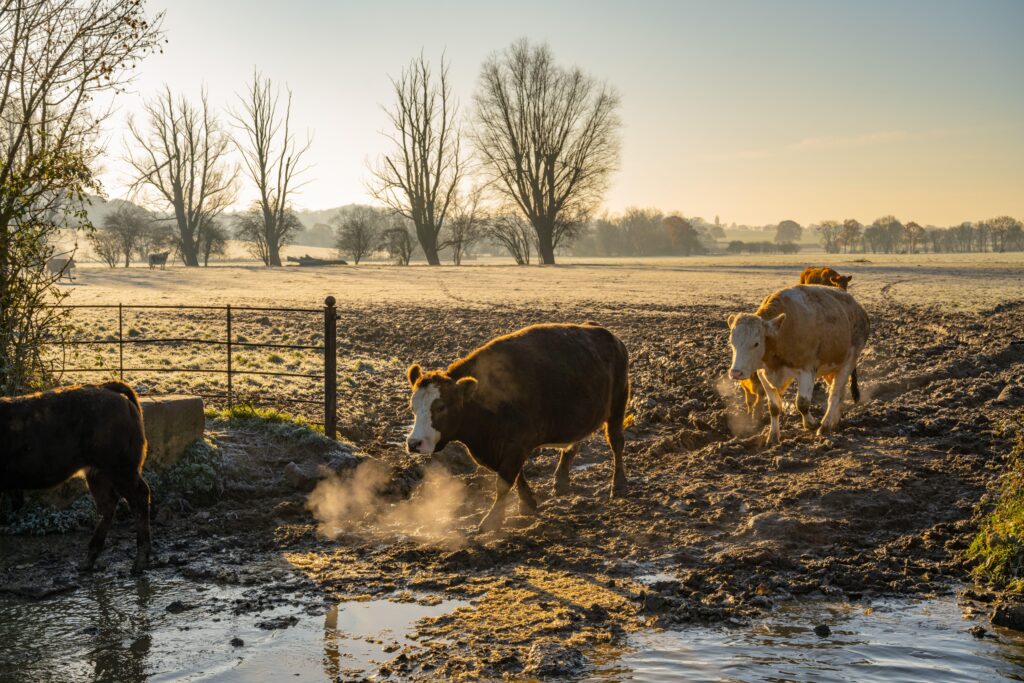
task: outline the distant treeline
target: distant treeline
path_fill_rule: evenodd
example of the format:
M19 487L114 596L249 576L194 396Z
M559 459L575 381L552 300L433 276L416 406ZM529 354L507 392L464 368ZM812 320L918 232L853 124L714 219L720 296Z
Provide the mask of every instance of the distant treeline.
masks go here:
M975 222L965 222L953 227L922 226L912 221L905 224L891 214L877 219L866 227L853 218L842 221L826 220L813 227L827 253L910 253L927 252L938 253L999 252L1024 250L1024 223L1008 215Z

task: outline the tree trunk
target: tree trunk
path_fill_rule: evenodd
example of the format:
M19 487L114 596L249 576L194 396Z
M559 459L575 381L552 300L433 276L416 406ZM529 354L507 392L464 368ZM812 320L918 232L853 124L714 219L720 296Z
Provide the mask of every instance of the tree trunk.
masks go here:
M542 265L555 265L555 259L553 241L553 226L545 225L534 225L538 240L538 250Z
M434 266L439 266L440 264L437 247L436 235L432 227L427 225L416 225L417 237L429 265Z
M282 265L279 245L274 241L268 240L267 246L268 260L268 265L274 267L281 267Z
M188 267L199 267L199 262L197 249L195 243L191 237L182 231L181 247L183 263Z

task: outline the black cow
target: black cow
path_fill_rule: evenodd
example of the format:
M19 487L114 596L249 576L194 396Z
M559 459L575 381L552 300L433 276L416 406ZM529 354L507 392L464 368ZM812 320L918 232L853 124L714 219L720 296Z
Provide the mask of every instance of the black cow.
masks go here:
M0 399L0 492L24 489L46 489L61 483L83 469L100 517L82 568L91 569L102 549L120 497L127 499L134 515L138 546L135 569L142 569L149 563L151 548L149 517L150 511L150 489L140 474L147 450L141 406L135 392L126 384L114 381L99 385L74 386L36 394Z

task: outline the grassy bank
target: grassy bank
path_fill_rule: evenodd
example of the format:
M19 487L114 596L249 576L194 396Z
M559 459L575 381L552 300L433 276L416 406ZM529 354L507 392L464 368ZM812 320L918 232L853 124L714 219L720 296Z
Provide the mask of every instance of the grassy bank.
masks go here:
M1015 432L1016 441L1007 463L1007 470L1000 480L998 499L994 508L983 521L977 535L968 550L968 558L974 565L973 573L976 579L998 589L1009 593L1024 594L1024 415L1010 429Z

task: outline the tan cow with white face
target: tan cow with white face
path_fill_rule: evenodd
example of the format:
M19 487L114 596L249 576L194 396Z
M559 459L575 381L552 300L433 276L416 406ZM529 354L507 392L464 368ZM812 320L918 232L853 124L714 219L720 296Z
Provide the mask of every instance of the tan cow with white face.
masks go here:
M814 285L800 285L780 290L769 296L753 314L733 314L728 317L733 358L730 373L732 380L742 381L758 375L768 397L771 420L767 443L780 442L779 418L781 411L781 394L789 383L796 379L798 387L797 407L808 430L817 427L819 435L834 429L838 423L845 384L849 378L854 399L859 400L855 367L868 339L870 324L867 314L851 295L839 288ZM825 377L830 383L828 408L819 426L808 414L815 378Z

